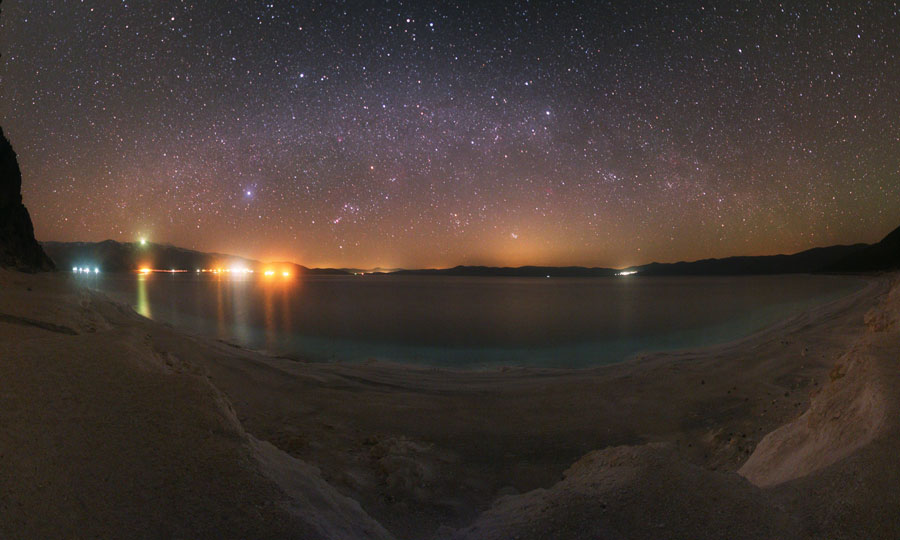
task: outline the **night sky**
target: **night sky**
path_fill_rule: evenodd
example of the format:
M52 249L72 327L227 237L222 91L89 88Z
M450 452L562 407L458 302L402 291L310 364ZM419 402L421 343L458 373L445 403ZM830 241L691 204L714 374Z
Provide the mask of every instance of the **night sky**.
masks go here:
M370 267L440 267L461 264L572 264L610 266L744 254L790 253L815 246L877 240L900 223L900 2L851 2L361 2L78 0L5 0L2 6L2 96L0 120L20 157L26 199L40 240L150 240L265 259L287 259L311 266Z

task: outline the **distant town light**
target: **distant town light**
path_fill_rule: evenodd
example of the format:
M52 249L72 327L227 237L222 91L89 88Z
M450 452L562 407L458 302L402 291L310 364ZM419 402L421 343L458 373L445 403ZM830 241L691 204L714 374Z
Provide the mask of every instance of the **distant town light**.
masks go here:
M99 273L99 268L95 267L94 269L94 273L96 274Z
M147 242L145 238L140 238L140 243L142 246L146 245Z
M73 267L72 270L74 272L78 272L78 267Z
M285 277L289 277L290 275L290 273L286 271L281 274Z

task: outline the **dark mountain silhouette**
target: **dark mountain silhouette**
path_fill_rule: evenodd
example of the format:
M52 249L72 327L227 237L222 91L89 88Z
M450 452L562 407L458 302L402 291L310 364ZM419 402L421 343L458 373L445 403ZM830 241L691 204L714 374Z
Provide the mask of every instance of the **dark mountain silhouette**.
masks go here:
M592 268L575 266L559 267L537 266L509 267L467 266L458 266L451 268L439 269L400 270L390 273L394 275L433 275L456 276L492 276L515 277L593 277L614 276L619 270L604 268Z
M341 268L341 270L351 274L386 274L393 273L399 271L406 270L402 268L390 268L376 267L367 269L361 268Z
M790 255L752 256L740 256L717 259L707 259L690 262L666 263L653 263L632 268L642 275L747 275L809 273L822 271L842 259L866 248L868 244L856 244L847 246L841 245L811 249Z
M33 225L28 211L22 202L21 187L22 180L16 154L0 127L0 267L9 267L25 271L46 271L54 269L53 263L44 252L34 237Z
M643 275L658 276L714 275L751 275L801 273L812 273L825 270L838 261L858 253L869 247L866 243L847 246L840 245L812 249L790 255L754 256L743 256L718 259L706 259L692 262L656 263L631 267L623 270ZM392 273L402 275L488 276L527 277L597 277L618 275L622 270L603 268L592 268L575 266L563 267L529 266L517 267L456 266L452 268L442 269L404 270Z
M883 271L900 269L900 226L888 234L879 242L847 256L829 266L826 270L836 272L860 272Z
M571 266L561 267L539 266L508 267L460 266L443 269L402 269L391 272L374 272L383 275L546 277L599 277L614 276L624 271L644 276L763 275L800 273L873 271L900 268L900 229L896 229L878 244L839 245L812 249L789 255L743 256L672 263L653 263L623 269ZM87 267L116 272L133 271L143 267L166 269L228 268L238 266L258 271L269 269L309 275L346 275L362 271L342 269L325 269L309 268L291 263L264 263L231 255L193 251L170 245L129 243L108 241L94 243L74 242L45 242L43 247L61 268Z
M279 262L265 263L232 255L194 251L170 245L151 243L123 243L110 240L99 242L44 242L43 247L60 268L65 269L76 267L98 268L105 272L131 272L143 268L187 270L242 267L256 271L271 269L279 272L288 271L294 274L321 275L344 275L348 272L334 269L314 269L288 262Z

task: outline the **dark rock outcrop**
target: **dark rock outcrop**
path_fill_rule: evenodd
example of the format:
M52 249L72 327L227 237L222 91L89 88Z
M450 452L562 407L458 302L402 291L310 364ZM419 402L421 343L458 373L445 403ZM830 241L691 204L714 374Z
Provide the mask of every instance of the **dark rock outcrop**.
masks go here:
M22 202L21 187L21 174L14 151L0 128L0 267L9 267L25 271L45 271L54 269L54 265L35 239L32 222L29 214Z

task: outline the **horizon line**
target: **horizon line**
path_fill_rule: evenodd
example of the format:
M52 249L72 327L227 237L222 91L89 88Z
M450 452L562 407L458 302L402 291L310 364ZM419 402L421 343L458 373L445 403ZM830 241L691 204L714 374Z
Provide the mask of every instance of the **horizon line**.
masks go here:
M546 264L501 265L481 264L466 264L460 263L448 266L404 267L388 267L379 265L367 268L352 266L311 266L290 260L262 260L242 255L212 251L204 251L194 248L186 248L170 242L161 243L146 240L130 241L119 241L109 238L99 241L85 241L81 240L67 241L51 240L39 241L39 243L76 244L99 244L109 242L122 245L153 245L163 247L169 247L202 254L239 258L260 264L291 264L312 270L336 270L352 272L356 271L368 273L392 273L400 271L443 271L461 268L510 269L540 268L553 269L576 268L590 270L599 270L622 271L657 264L664 265L687 264L705 261L722 260L737 258L750 258L791 256L813 250L837 247L848 247L864 245L874 245L864 242L859 242L851 244L835 244L815 246L790 253L775 253L755 255L729 255L721 257L705 257L691 260L663 261L653 261L622 266L592 266L581 264L564 264L560 265Z

